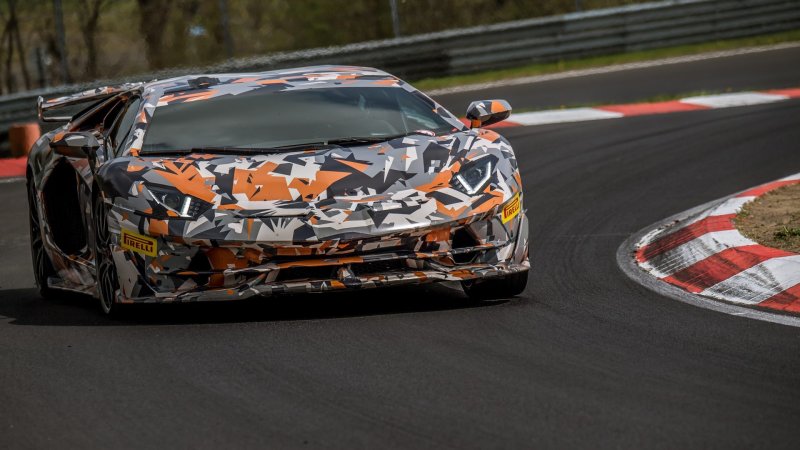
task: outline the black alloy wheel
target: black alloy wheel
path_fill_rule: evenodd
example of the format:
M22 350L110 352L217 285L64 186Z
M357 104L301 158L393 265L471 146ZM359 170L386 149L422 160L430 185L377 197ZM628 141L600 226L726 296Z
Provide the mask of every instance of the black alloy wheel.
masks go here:
M119 288L118 277L111 250L111 237L108 228L108 219L109 209L106 203L98 195L94 201L93 215L94 227L95 262L97 289L98 296L101 308L105 314L111 315L118 310L119 306L116 302L116 294Z

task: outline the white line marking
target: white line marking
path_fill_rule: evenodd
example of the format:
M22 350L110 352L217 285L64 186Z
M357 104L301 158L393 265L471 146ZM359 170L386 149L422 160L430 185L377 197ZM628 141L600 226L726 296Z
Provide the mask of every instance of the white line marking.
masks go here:
M716 216L734 214L738 214L739 212L745 204L755 199L755 196L746 196L744 197L735 197L728 200L724 202L720 205L712 210L710 212L709 216Z
M509 121L528 126L533 125L539 125L559 123L620 118L625 116L621 113L605 111L593 108L572 108L563 110L552 110L514 114L509 119Z
M530 126L607 119L621 118L626 117L624 113L609 111L601 109L584 107L585 108L573 108L512 114L508 121L521 126ZM754 105L771 103L779 101L790 100L790 96L753 92L737 93L690 97L678 100L683 103L705 107L713 109Z
M787 181L800 180L800 173L792 175L780 179L777 181Z
M530 126L561 123L578 122L594 120L622 118L627 116L623 113L594 108L584 107L540 111L512 114L508 121L521 126ZM737 93L690 97L678 100L682 103L706 107L712 109L765 104L792 99L788 96L755 92Z
M550 74L523 77L444 88L427 91L429 96L438 96L457 93L475 91L493 88L537 83L549 81L631 70L698 61L771 51L800 47L800 42L789 42L777 44L719 51L639 62L620 64L588 69L574 70Z
M704 106L711 108L722 108L755 105L775 102L789 99L789 96L751 92L742 92L729 94L698 96L685 98L680 100L681 103Z

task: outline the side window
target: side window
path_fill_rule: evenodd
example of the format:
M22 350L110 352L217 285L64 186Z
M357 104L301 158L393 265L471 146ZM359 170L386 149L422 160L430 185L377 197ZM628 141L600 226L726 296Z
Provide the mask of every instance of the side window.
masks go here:
M425 100L414 95L400 95L398 98L398 104L407 123L409 130L426 129L438 129L441 125L430 118L430 112L433 108L433 105L429 105Z
M128 102L127 108L120 118L114 126L109 136L112 147L113 146L115 155L119 155L120 147L125 141L133 125L141 102L139 97L135 97Z
M98 132L104 133L111 129L115 121L120 115L124 108L125 103L122 99L115 103L108 111L103 118L98 128Z
M71 131L92 131L100 133L104 133L111 125L113 121L120 113L124 104L119 98L112 98L101 103L92 108L89 112L83 114L72 123Z

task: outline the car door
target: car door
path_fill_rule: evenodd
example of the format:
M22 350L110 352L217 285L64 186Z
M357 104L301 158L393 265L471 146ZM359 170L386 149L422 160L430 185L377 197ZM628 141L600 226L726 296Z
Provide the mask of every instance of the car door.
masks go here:
M50 255L55 267L66 269L59 272L67 284L82 286L92 283L93 261L89 238L91 220L92 190L95 168L107 159L105 147L103 144L95 155L70 156L54 153L50 159L41 183L44 219L47 235L45 246ZM74 118L62 132L86 132L94 134L100 142L104 143L106 134L123 110L130 95L121 95L103 101ZM63 133L56 133L55 139Z

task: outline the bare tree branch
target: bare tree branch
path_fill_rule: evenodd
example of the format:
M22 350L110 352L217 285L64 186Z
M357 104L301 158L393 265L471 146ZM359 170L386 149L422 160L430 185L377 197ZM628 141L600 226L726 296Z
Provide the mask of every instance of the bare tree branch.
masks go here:
M164 30L168 21L173 4L173 0L137 0L139 6L140 18L140 31L144 39L147 51L147 56L149 63L151 69L160 69L168 66L168 53L162 41Z
M85 73L88 78L96 78L98 73L98 52L96 39L100 17L103 9L107 4L107 0L81 0L80 21L80 28L87 55L85 69Z
M16 41L16 49L25 87L27 89L31 88L30 76L28 70L26 56L21 37L16 9L16 2L13 0L9 0L10 11L9 16L9 25L11 34L10 38L12 41ZM13 44L9 43L11 47Z

